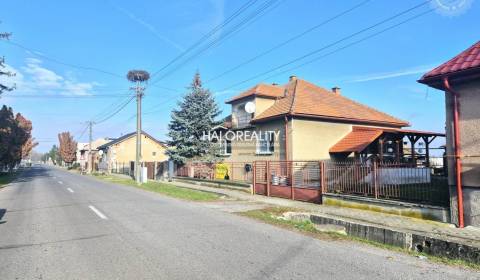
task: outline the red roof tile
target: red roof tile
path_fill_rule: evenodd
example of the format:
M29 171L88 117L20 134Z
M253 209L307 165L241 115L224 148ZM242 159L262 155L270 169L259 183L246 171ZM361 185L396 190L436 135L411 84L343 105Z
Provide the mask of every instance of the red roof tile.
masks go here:
M259 84L242 93L236 96L225 102L226 104L231 103L234 101L242 99L251 96L260 96L270 98L276 98L283 97L284 91L284 87L276 85L263 84Z
M381 135L385 132L390 133L397 133L402 135L411 134L415 135L436 136L445 136L445 134L441 133L424 131L389 128L363 127L364 126L353 126L352 131L343 138L329 149L329 153L344 153L359 152L363 151L366 147L374 141Z
M333 146L329 150L330 153L344 153L359 152L363 151L366 147L378 138L384 131L380 129L368 128L363 129L354 127L352 131Z
M296 79L285 86L287 94L286 97L277 100L275 104L254 118L254 122L286 115L300 116L318 118L352 121L363 123L378 124L394 126L398 127L409 126L408 122L399 119L347 98L339 94L337 94L308 82L300 79Z
M479 41L466 50L456 56L448 61L435 68L429 72L423 75L419 82L428 83L427 80L433 80L437 79L446 75L456 74L460 74L459 72L470 70L480 69L480 41Z

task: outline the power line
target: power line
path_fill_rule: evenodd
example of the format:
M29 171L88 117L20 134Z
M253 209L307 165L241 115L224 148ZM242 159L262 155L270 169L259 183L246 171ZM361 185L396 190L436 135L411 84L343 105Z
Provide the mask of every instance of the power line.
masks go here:
M74 139L75 138L78 140L80 140L83 136L89 127L88 123L85 127L85 128L81 133L79 137L75 137L74 135Z
M34 95L35 94L25 95L27 94L21 95L8 95L8 94L1 97L8 98L39 98L43 98L47 99L51 98L56 99L80 99L101 98L116 98L124 96L126 97L132 95L127 94L121 95L114 95L108 94L102 95L98 94L94 95L93 94L89 95L42 95L38 94Z
M82 70L92 71L108 75L117 78L121 79L125 79L125 75L122 75L115 73L102 69L96 67L79 65L67 62L62 61L58 59L48 56L39 51L35 50L17 42L2 40L0 42L4 42L8 44L24 50L44 59L51 62L61 65ZM180 90L171 88L158 85L151 85L158 88L175 92L179 92Z
M363 6L372 0L365 0L333 16L309 28L298 34L293 36L286 40L259 54L221 73L206 81L207 84L222 77L264 56L292 42L325 25L335 20L340 18L349 13Z
M202 48L193 54L188 57L182 62L173 68L173 69L156 79L152 84L156 84L157 83L164 78L170 75L185 65L189 62L198 57L198 56L216 45L220 44L223 41L230 35L234 34L234 32L238 30L243 26L254 19L259 16L267 9L274 4L277 0L269 0L250 14L242 19L242 21L237 24L227 31L221 34L220 37L212 41Z
M19 43L11 41L0 40L1 41L6 43L17 47L34 54L37 56L41 57L46 60L62 65L66 66L83 70L99 72L104 74L123 79L124 77L115 73L101 69L95 67L78 65L70 63L67 63L51 57L45 55L40 52L27 47Z
M152 78L171 65L180 59L188 53L200 45L206 40L208 39L237 17L247 9L259 0L251 0L243 5L225 20L220 24L216 26L206 34L180 54L174 58L161 68L152 74Z
M99 113L95 115L92 119L95 119L100 118L104 115L106 115L115 110L116 110L117 106L119 106L127 99L125 98L118 98L118 99L110 104L103 110ZM127 98L132 97L129 94Z
M333 42L315 50L282 64L242 81L229 86L221 90L226 90L231 88L245 83L255 79L292 64L311 56L345 41L367 31L399 17L423 6L432 1L430 0L416 5L401 12L387 18L367 27L353 33Z
M360 43L369 39L377 36L392 29L404 24L415 19L435 11L435 9L431 9L426 11L408 18L405 20L393 25L372 34L350 43L342 47L336 49L330 52L320 56L296 66L287 69L283 71L279 72L267 77L266 80L277 76L308 65L321 59L327 57L345 49Z
M95 122L95 124L99 124L104 122L108 120L117 114L129 104L135 97L136 96L131 96L131 98L126 101L128 102L124 102L117 110L116 109L113 113L106 117L100 120Z

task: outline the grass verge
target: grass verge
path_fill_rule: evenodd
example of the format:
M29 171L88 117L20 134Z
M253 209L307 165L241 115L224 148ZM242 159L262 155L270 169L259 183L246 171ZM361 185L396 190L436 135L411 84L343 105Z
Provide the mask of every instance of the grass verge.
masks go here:
M114 183L119 184L135 187L146 190L166 195L172 197L192 201L212 201L217 200L221 197L219 195L212 193L189 189L187 188L183 188L170 184L158 182L154 182L150 181L146 183L139 185L132 179L106 175L94 174L95 177L100 179Z
M464 268L480 270L480 264L473 263L462 260L455 259L451 259L444 257L438 257L429 255L422 253L407 250L402 248L384 244L355 237L342 235L335 233L325 232L321 232L316 229L311 221L294 221L281 219L282 214L286 212L301 212L294 208L278 207L272 207L268 208L236 213L239 215L255 219L273 225L298 232L318 239L327 240L350 241L366 244L379 248L407 254L413 256L418 257L422 256L427 257L428 261Z
M18 171L17 172L5 173L0 173L0 189L4 187L15 179L17 175Z

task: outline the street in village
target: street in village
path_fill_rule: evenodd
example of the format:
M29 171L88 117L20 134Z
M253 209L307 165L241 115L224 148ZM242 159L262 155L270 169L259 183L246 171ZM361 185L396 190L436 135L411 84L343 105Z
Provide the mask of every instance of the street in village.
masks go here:
M236 1L15 1L0 3L0 259L0 279L236 279L480 279L480 35L478 27L479 1L413 0L392 2L371 0L329 1L254 0Z
M53 167L37 166L24 171L18 179L0 192L2 220L0 227L0 269L1 279L249 279L478 279L478 271L437 264L408 255L349 241L318 240L311 237L209 207L209 202L197 203L178 200L135 188L103 182L89 176L84 176Z

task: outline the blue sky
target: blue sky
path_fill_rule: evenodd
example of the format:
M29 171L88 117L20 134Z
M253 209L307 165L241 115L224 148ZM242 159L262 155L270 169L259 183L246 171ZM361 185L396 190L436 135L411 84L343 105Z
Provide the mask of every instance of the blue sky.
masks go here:
M47 151L56 140L56 135L62 131L70 131L78 137L84 129L86 120L101 120L107 113L125 100L130 85L125 79L56 63L44 57L52 58L67 64L97 68L123 76L132 68L141 68L153 73L182 52L239 8L245 1L206 0L202 1L106 1L30 1L2 1L0 12L0 30L14 33L11 40L36 52L28 51L0 41L0 55L4 55L8 66L16 72L17 90L2 97L0 103L9 105L33 121L34 135L40 142L38 151ZM415 129L444 131L444 94L415 82L425 71L449 59L479 40L480 5L473 1L459 13L452 14L440 9L305 66L274 76L264 75L242 84L237 83L329 44L393 15L423 2L419 0L392 1L372 0L357 9L334 20L310 33L227 75L204 85L216 94L225 116L231 110L223 101L260 82L285 84L292 74L327 88L339 86L345 96L410 122ZM147 89L144 101L144 129L160 139L164 139L172 108L185 90L197 69L205 81L307 29L363 1L279 0L266 13L179 69ZM135 130L135 105L132 101L118 115L94 127L94 137L116 137ZM447 0L435 0L430 3L396 20L353 38L317 54L319 56L389 26ZM19 98L14 95L40 96L45 95L84 96L80 98ZM239 17L238 21L269 0L261 0ZM228 28L215 34L214 39L222 38ZM110 95L107 97L83 97L89 95ZM78 140L87 141L86 133Z

